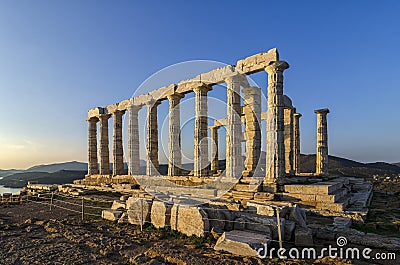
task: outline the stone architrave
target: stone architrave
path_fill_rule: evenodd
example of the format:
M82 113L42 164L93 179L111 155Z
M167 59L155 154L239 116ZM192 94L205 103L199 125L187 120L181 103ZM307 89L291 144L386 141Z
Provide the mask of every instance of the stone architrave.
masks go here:
M140 171L140 164L139 141L139 137L138 116L138 112L141 107L131 104L128 108L129 115L128 126L128 163L129 167L128 167L130 175L139 175Z
M219 126L210 126L211 136L213 143L211 143L211 153L213 156L211 162L211 169L212 173L216 173L219 169L219 162L218 143L218 132Z
M101 114L97 117L99 117L100 123L100 174L103 175L109 175L110 173L110 168L109 147L109 132L108 121L111 116L110 114Z
M294 156L293 152L294 140L294 108L284 108L284 134L285 156L285 172L289 174L294 174Z
M259 160L261 152L261 132L260 128L261 120L261 89L257 87L246 87L242 89L244 96L244 105L243 110L245 118L245 131L246 155L244 176L251 176L255 173Z
M147 128L146 135L147 139L146 144L146 175L153 176L159 174L159 170L158 147L158 127L157 112L157 108L161 101L155 101L153 100L146 103L148 109L147 118Z
M329 109L325 108L326 109L321 109L313 111L317 114L317 135L316 158L316 173L319 174L328 174L328 142L327 119L327 114L329 113Z
M242 152L241 144L242 134L241 116L240 95L240 80L239 76L233 76L225 79L227 86L227 114L226 137L226 177L229 179L237 179L241 178L243 169Z
M284 141L284 114L283 91L283 71L289 67L288 63L284 61L275 61L265 68L265 70L268 74L268 107L267 122L266 126L267 130L266 139L267 137L266 154L266 175L264 181L266 191L276 191L277 186L285 175L285 159L284 152L285 154Z
M208 132L208 111L207 94L211 87L205 85L194 88L193 90L195 93L195 112L196 116L195 118L194 141L194 176L199 177L208 175L208 138L207 140Z
M113 114L114 123L113 144L113 175L124 175L125 171L124 169L123 152L122 130L122 117L125 112L124 110L116 110Z
M177 93L168 96L169 104L169 140L168 145L169 153L168 176L179 176L181 173L181 165L182 161L181 146L180 121L180 101L183 96Z
M294 169L296 174L300 173L300 117L303 115L299 113L295 113L294 116L294 147L293 145L294 152L293 150L294 158Z
M98 168L97 147L97 125L98 119L97 117L94 117L87 119L88 125L88 174L91 175L97 174L99 173Z

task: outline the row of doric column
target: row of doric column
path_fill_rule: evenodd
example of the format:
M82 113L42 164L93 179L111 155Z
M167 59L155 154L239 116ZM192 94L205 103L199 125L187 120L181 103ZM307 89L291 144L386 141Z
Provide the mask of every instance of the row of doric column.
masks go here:
M240 89L243 84L239 75L226 78L227 90L226 146L226 176L236 178L243 176L251 176L255 174L261 153L261 88L247 86L243 87L243 109L241 106ZM283 73L289 66L285 61L276 61L267 66L265 70L268 74L268 109L266 121L267 133L266 168L264 184L272 186L279 183L280 179L287 174L299 173L300 149L300 131L299 120L302 114L296 113L295 108L285 106L283 88ZM108 124L109 117L113 117L113 144L112 149L113 175L124 175L122 128L122 118L127 110L115 110L111 113L100 114L88 119L88 174L110 175ZM194 176L201 177L214 173L219 169L218 160L218 125L208 127L208 111L207 94L213 87L208 85L202 85L193 89L195 96L194 160ZM180 109L179 104L184 94L174 93L167 96L169 103L169 133L168 148L169 152L168 175L176 176L181 174L180 170L182 161L180 126ZM147 102L146 155L146 175L159 175L157 107L162 100L151 100ZM129 114L128 127L128 170L131 175L140 174L138 113L143 105L135 105L133 98L127 108ZM318 124L317 137L317 145L316 172L321 175L327 172L328 151L326 114L330 111L328 109L316 110ZM213 156L210 167L208 166L208 128L211 130L211 137L214 142L211 146ZM241 143L243 138L242 127L242 114L245 121L245 130L244 137L246 149L246 159L243 164ZM99 158L97 143L97 122L100 123L100 135Z

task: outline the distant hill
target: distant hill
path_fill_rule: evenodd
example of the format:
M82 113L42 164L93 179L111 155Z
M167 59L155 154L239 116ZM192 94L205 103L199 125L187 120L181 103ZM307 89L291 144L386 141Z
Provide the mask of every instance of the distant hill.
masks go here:
M333 173L352 176L366 177L370 177L376 174L382 175L385 174L400 174L400 167L395 165L383 162L368 163L364 163L358 162L348 159L333 156L329 156L328 169ZM305 155L302 154L300 158L300 168L301 172L315 172L315 154Z
M29 172L17 173L0 179L0 185L17 188L23 187L27 185L28 181L38 181L38 183L47 184L60 184L71 183L77 179L83 179L87 171L77 171L65 170L61 170L56 172Z
M34 166L25 170L25 172L46 172L51 173L56 172L62 170L83 171L87 171L87 163L73 161L71 162L57 163L53 164L41 165Z
M37 181L46 184L59 184L70 183L77 179L83 179L87 171L87 164L81 162L73 161L69 162L35 166L25 170L18 170L14 169L8 170L0 170L0 185L11 187L22 187L26 185L28 181ZM376 174L382 175L385 174L400 174L400 163L391 164L383 162L367 163L362 163L347 159L333 156L329 156L329 163L328 165L330 172L341 175L364 177L370 177ZM302 154L300 158L300 172L315 172L315 154L307 155ZM168 169L168 164L160 164L160 173L166 176ZM193 169L193 163L187 163L182 165L183 169L188 173ZM146 164L144 160L140 160L140 174L145 174L146 170ZM264 150L261 154L262 167L265 167L265 153ZM226 161L221 159L219 162L220 169L224 170ZM125 163L125 172L127 172L127 163ZM110 164L110 172L112 168L112 164Z

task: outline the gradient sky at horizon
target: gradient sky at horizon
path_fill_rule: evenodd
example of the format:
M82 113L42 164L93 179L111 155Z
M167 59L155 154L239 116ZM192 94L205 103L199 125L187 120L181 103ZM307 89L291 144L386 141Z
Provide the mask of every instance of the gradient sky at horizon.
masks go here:
M0 126L0 169L23 168L39 164L76 160L87 161L87 125L85 121L88 109L98 106L105 106L129 98L148 77L166 67L182 62L194 60L209 60L231 65L242 58L277 47L282 60L287 60L291 67L285 71L285 93L291 97L298 111L303 114L301 121L302 153L315 153L315 108L329 107L331 111L328 117L330 154L365 162L381 161L400 162L400 125L398 116L400 69L400 1L224 1L76 1L5 1L0 3L0 104L2 111ZM191 152L193 139L187 126L183 141L184 152ZM256 82L266 91L266 73L255 75ZM224 99L225 91L213 90L213 97ZM163 102L159 112L165 113L167 105Z

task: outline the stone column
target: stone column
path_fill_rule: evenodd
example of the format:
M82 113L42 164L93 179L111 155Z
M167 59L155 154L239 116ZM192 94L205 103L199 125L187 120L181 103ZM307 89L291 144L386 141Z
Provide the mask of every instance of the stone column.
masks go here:
M101 114L99 115L100 125L100 174L103 175L109 175L110 173L110 169L109 150L109 138L108 125L108 121L111 116L110 114Z
M195 111L196 115L195 119L194 142L194 176L198 177L203 176L207 176L208 174L208 117L207 92L212 89L206 85L197 87L193 90L195 93Z
M294 153L294 169L296 174L300 173L300 117L303 115L299 113L295 113L294 116L294 148L293 155Z
M244 106L243 110L245 117L245 130L246 150L245 171L243 172L243 176L251 176L254 174L258 164L261 152L261 129L260 131L261 123L261 92L260 88L256 87L247 87L242 89L244 96Z
M219 126L209 126L209 127L211 131L211 138L213 142L211 145L211 154L215 155L212 158L211 165L211 169L212 173L216 173L219 169L219 163L218 144L218 132Z
M113 114L114 125L113 130L114 128L113 137L113 175L124 175L125 173L124 167L123 152L122 130L122 117L125 112L125 110L116 110Z
M181 175L181 165L182 161L181 146L180 123L180 100L183 96L180 94L173 94L168 96L169 104L169 141L168 145L169 149L169 153L168 176L177 176Z
M94 175L99 173L98 168L97 147L97 126L98 118L96 117L92 117L87 119L88 125L88 175Z
M230 77L225 80L227 87L227 114L226 137L226 178L234 178L238 179L241 178L243 169L243 164L241 143L242 137L241 111L240 100L240 80L238 76Z
M294 140L294 130L293 126L294 120L294 109L292 108L284 108L284 134L285 156L285 172L289 174L294 174L294 156L293 152Z
M284 61L275 61L265 68L265 69L268 74L268 110L266 127L267 132L266 136L267 140L266 155L266 175L264 182L267 191L276 191L277 187L276 184L280 184L281 180L285 175L285 158L284 154L285 150L284 145L284 114L283 91L283 71L289 67L288 63Z
M325 108L326 109L321 109L313 111L317 114L317 135L316 158L316 173L319 174L328 174L328 143L327 120L327 114L329 113L329 109Z
M140 175L140 164L139 141L139 137L138 116L138 112L141 108L132 104L128 108L129 115L128 126L128 161L128 170L130 175Z
M153 176L159 174L159 170L158 147L158 125L157 112L157 108L160 103L161 102L152 100L146 104L148 109L147 117L146 146L146 175Z

